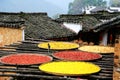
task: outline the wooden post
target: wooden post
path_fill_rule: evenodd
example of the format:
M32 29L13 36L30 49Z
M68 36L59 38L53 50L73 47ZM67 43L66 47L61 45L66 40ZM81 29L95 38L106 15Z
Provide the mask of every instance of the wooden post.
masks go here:
M50 54L50 44L48 42L48 54Z

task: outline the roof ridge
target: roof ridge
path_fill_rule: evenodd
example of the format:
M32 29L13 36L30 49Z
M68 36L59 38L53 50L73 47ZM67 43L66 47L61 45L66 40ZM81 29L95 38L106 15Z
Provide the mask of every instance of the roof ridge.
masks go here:
M28 14L41 15L47 15L47 13L45 12L0 12L0 14L5 14L9 15L7 14L14 15L24 14Z

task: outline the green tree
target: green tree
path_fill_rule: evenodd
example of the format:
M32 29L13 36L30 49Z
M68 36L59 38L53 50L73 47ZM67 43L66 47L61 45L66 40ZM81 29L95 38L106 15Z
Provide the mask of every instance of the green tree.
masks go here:
M72 4L71 2L69 5L69 9L68 13L71 14L77 14L82 13L82 9L83 9L87 6L106 6L106 1L100 0L74 0Z
M110 3L111 1L111 6L114 7L120 7L120 0L111 0Z
M74 0L74 2L69 4L69 9L68 13L72 14L76 13L76 14L80 12L81 12L83 7L81 7L85 5L81 4L85 1L81 0Z

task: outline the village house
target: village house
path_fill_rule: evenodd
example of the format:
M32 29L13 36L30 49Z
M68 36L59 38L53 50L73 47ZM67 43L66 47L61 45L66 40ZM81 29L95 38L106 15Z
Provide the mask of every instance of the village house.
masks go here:
M85 42L89 43L93 42L94 44L99 45L101 42L102 36L101 38L101 33L97 32L94 32L94 28L95 29L97 25L102 24L106 22L109 22L111 19L120 15L120 13L116 12L114 13L110 13L106 11L98 11L97 13L91 14L85 14L87 13L74 15L69 14L65 14L59 15L61 16L57 19L55 20L59 22L60 22L66 27L73 30L78 34L76 38L77 39L81 39ZM106 44L104 43L104 45L108 45ZM109 42L108 43L109 45Z
M114 43L115 35L119 35L119 28L120 20L120 16L117 16L111 19L104 22L97 18L92 15L85 15L87 14L79 15L63 15L57 20L55 20L55 21L48 17L46 13L1 13L0 19L2 20L1 23L2 26L8 28L12 28L12 30L6 30L8 31L4 33L5 37L8 38L5 36L11 36L9 37L15 39L16 35L19 37L20 32L18 31L12 31L15 29L13 28L18 29L18 28L23 29L20 31L23 31L22 34L24 33L24 27L22 27L23 22L24 20L25 22L25 27L26 25L25 31L25 35L26 39L29 38L33 38L33 40L22 41L23 40L25 39L23 34L23 38L21 40L21 43L16 43L12 45L8 45L9 48L16 46L14 49L14 51L10 50L1 50L1 56L13 53L14 54L19 53L28 53L26 52L33 53L43 53L47 55L52 55L47 53L49 53L47 49L38 48L38 43L43 42L45 42L38 39L40 39L53 40L69 40L80 39L80 37L83 41L87 41L88 43L93 42L96 44L99 44L99 41L103 42L104 45L106 45L106 38L107 40L107 44L109 40L110 40ZM113 78L113 68L114 62L113 64L114 54L109 53L111 54L102 54L102 55L101 59L93 60L92 62L101 66L101 71L95 74L89 74L89 76L73 76L69 77L59 76L55 76L43 73L42 70L40 72L38 68L38 64L36 65L30 65L30 64L26 66L24 65L20 66L16 64L11 66L8 65L9 63L6 65L3 63L0 64L2 68L0 69L1 71L1 76L8 76L13 77L10 79L14 79L14 78L18 80L29 79L51 79L58 80L60 79L64 80L69 79L77 79L80 77L81 79L81 77L85 79L96 80L98 79L103 80L112 80ZM1 34L1 42L7 40L3 40L3 36ZM8 32L14 32L15 35L7 33ZM12 72L16 74L10 74L12 73L7 74L6 72ZM53 61L60 60L56 58L55 58ZM39 40L37 42L35 39L37 39ZM110 39L108 38L109 36L110 34ZM106 75L101 75L101 74L105 74ZM19 32L19 34L16 33ZM7 48L5 47L4 47L5 49ZM19 21L20 20L21 20L23 21ZM112 34L112 38L111 36Z
M3 47L5 45L9 45L19 41L23 41L24 39L24 27L26 26L22 25L25 23L22 21L12 22L10 22L6 21L8 22L4 21L0 21L0 47Z
M56 19L57 21L62 23L63 25L72 30L76 31L77 35L78 36L74 39L79 39L79 38L83 40L84 42L88 41L86 42L96 42L96 39L94 38L98 37L94 34L92 34L94 33L89 31L97 24L101 22L102 21L98 20L93 16L84 14L77 15L65 14L67 15L63 14L65 15L60 15L60 18Z
M93 14L77 14L79 15L64 14L60 15L60 17L58 19L54 20L46 15L48 14L46 13L22 13L24 12L16 13L7 13L1 12L0 15L0 21L5 21L3 22L11 21L16 22L21 21L25 21L25 23L24 23L26 27L24 31L25 35L25 39L31 38L36 39L52 40L65 41L71 41L76 39L80 39L84 41L85 42L91 43L92 42L97 45L100 44L103 38L102 36L101 38L102 33L101 35L100 31L96 32L94 32L97 27L98 24L103 24L113 18L119 15L120 13L111 13L104 11L100 11L100 12ZM108 39L107 43L110 43ZM107 45L105 42L104 45ZM114 41L111 42L114 43ZM21 40L23 40L22 38Z
M116 42L116 40L119 40L120 36L120 16L116 16L118 17L115 17L106 22L96 25L94 29L92 30L96 33L99 33L101 43L104 45L113 44L113 46Z
M49 16L48 18L47 13L26 13L22 12L18 13L11 13L1 12L0 15L0 21L18 21L20 20L25 21L26 28L25 29L25 39L29 38L40 39L55 40L70 40L74 39L74 38L77 34L73 31L65 27L65 26L54 21Z

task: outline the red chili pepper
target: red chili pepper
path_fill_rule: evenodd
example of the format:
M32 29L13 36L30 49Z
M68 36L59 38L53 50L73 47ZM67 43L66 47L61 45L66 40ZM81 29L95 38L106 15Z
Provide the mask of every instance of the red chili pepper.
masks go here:
M71 60L94 60L102 57L100 56L102 55L95 53L86 52L76 51L63 51L55 53L54 52L53 56L60 59Z
M52 58L48 56L40 54L12 54L14 55L9 55L1 58L1 62L6 64L10 64L23 65L37 64L48 62L51 61Z

